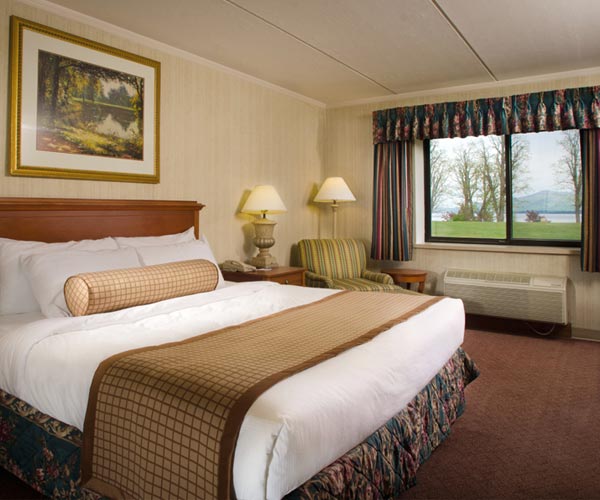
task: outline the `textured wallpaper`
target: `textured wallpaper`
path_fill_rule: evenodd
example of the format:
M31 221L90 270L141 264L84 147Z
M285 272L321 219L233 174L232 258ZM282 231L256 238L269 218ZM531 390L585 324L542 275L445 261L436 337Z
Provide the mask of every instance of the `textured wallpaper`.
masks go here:
M206 205L201 214L201 229L207 236L218 259L243 259L253 254L251 217L237 214L245 193L256 184L273 184L287 206L288 213L272 217L279 222L275 229L276 244L271 251L281 264L288 264L292 244L305 237L318 236L319 209L309 204L314 188L322 179L325 110L280 92L197 62L172 55L98 29L13 0L2 0L0 7L0 117L8 117L9 17L15 15L160 61L162 73L161 112L161 182L157 185L110 182L9 177L6 173L7 139L0 140L0 154L4 169L0 182L0 196L199 200ZM7 138L7 118L0 121L0 137Z
M428 95L346 107L327 109L325 152L325 176L339 175L345 178L357 198L357 202L344 205L338 210L338 236L355 237L370 242L371 234L372 179L373 173L372 114L373 110L416 104L421 104L506 95L551 89L600 85L600 76L596 75L559 80L550 80L518 85L435 95ZM600 278L596 275L579 271L579 255L556 255L519 253L493 252L423 248L416 248L413 261L402 265L429 271L428 291L441 293L443 288L442 273L448 268L459 268L518 272L569 276L568 298L569 320L576 328L600 331L600 309L597 305L600 294ZM416 154L415 169L423 168L422 155ZM372 262L372 267L381 266L385 263ZM324 227L329 228L328 222L323 220Z

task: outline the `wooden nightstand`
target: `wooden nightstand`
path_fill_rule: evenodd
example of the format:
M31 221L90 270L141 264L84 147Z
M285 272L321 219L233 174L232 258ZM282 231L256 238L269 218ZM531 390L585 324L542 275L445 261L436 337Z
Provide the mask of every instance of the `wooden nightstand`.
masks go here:
M380 270L383 273L389 274L393 279L395 284L399 285L405 282L410 290L410 283L418 283L418 292L423 294L427 275L426 271L402 268L388 268Z
M289 267L281 266L270 270L243 272L221 271L225 280L236 282L259 281L270 281L285 284L304 286L305 283L304 278L305 268L297 267Z

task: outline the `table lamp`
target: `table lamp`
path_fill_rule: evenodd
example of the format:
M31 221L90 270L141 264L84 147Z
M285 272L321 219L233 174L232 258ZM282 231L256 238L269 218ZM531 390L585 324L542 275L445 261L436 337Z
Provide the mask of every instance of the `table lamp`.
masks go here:
M356 199L345 181L340 177L328 177L323 183L313 201L320 203L331 203L331 206L333 214L333 238L336 239L336 231L338 202L356 201Z
M262 218L256 218L253 222L255 230L254 245L259 249L259 253L251 259L251 264L259 268L269 268L278 266L276 259L269 253L269 249L274 245L275 241L273 237L273 233L276 222L266 217L267 214L276 214L285 213L287 210L282 200L273 186L269 185L260 185L253 188L241 211L243 213L258 215L262 215Z

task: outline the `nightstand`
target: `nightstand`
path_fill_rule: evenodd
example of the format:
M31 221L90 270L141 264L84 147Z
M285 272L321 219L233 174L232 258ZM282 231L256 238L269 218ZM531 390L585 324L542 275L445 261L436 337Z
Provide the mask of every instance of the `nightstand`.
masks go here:
M222 271L223 276L225 280L236 282L259 281L267 281L276 282L282 284L286 284L304 286L304 274L307 269L300 267L289 267L281 266L270 270L242 272Z
M410 283L418 283L418 292L423 294L427 275L426 271L402 268L388 268L386 269L382 269L381 272L390 275L394 281L395 284L399 285L405 282L410 290Z

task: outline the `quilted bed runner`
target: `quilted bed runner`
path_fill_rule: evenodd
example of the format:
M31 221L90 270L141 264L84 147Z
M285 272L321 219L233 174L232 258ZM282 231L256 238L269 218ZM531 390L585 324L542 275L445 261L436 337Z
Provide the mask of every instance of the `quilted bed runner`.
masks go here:
M350 292L342 292L312 303L179 342L134 350L116 355L101 363L93 379L86 417L82 459L82 475L85 486L111 498L218 498L225 500L235 497L233 490L233 460L236 442L244 416L254 401L265 391L279 381L373 338L380 333L424 310L442 297Z
M450 434L450 426L465 409L464 388L480 374L474 363L462 349L458 349L453 356L425 388L399 413L364 441L287 496L286 500L331 499L376 499L393 498L416 482L416 471L432 452ZM80 487L80 447L83 434L74 427L60 422L42 413L16 397L0 390L0 465L46 496L61 499L97 499L100 497Z

